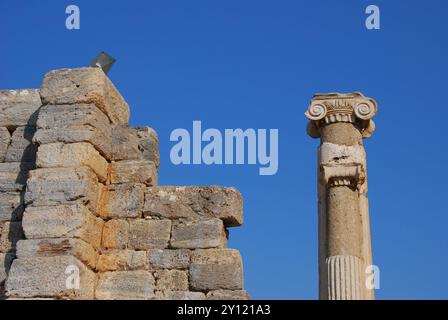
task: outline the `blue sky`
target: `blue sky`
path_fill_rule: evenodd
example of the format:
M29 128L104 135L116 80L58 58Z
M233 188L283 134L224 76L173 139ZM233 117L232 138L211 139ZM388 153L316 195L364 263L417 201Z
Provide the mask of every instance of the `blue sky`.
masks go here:
M151 125L160 135L161 165L159 176L160 184L236 186L244 196L245 223L242 227L231 229L229 245L240 250L244 260L246 288L255 299L317 299L317 247L316 152L318 141L308 137L305 131L306 120L303 114L314 92L346 92L359 91L378 100L379 111L375 119L377 131L365 144L368 156L369 193L374 261L381 269L381 289L376 292L379 299L448 299L448 280L446 276L448 237L447 172L443 161L447 160L446 106L448 63L447 25L448 1L329 1L192 0L186 1L72 1L0 0L0 89L39 87L45 73L53 69L85 66L99 51L106 50L118 60L109 75L131 107L131 125ZM170 163L169 153L173 143L169 141L170 132L177 128L191 129L193 120L201 120L203 128L250 128L279 129L279 170L275 176L258 176L258 165L208 166L204 165L176 166ZM381 30L369 31L364 27L365 7L374 3L381 8ZM70 31L65 28L65 7L70 4L79 5L81 12L81 30Z

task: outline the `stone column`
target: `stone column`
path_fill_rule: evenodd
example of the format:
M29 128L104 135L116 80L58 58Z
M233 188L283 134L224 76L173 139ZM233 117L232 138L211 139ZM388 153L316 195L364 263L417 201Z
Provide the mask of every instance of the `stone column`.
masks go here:
M374 122L370 119L377 113L377 103L372 99L364 97L361 93L343 94L316 94L305 114L310 121L307 128L309 136L322 139L318 152L318 208L319 230L319 299L341 300L352 299L374 299L374 291L367 288L365 283L366 267L372 264L372 259L368 202L366 197L367 189L365 152L363 146L363 138L369 138L374 130Z

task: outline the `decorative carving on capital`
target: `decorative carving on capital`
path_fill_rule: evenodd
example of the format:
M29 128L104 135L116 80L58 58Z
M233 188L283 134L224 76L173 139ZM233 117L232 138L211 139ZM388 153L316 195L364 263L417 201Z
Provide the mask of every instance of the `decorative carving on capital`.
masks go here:
M310 121L307 128L308 133L311 137L316 138L320 137L320 128L328 124L339 122L353 123L359 128L364 138L370 137L375 129L374 123L372 119L375 115L377 111L377 104L374 99L368 98L361 93L357 92L348 94L333 93L325 94L315 94L305 114Z
M326 116L327 112L327 109L325 105L317 103L318 104L310 105L310 106L305 114L310 120L317 121L322 119Z
M323 183L328 187L343 186L347 186L358 189L361 189L365 181L366 177L365 171L362 165L354 164L355 165L339 166L335 166L321 165L321 178Z

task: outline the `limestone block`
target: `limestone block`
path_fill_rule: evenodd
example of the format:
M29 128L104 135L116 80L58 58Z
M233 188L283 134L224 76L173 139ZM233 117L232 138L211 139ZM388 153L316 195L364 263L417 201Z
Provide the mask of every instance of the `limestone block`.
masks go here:
M146 160L154 162L157 168L158 168L160 162L158 146L159 141L157 135L153 129L148 127L132 127L128 125L114 125L112 128L112 145L113 160L117 161L124 160Z
M97 263L98 255L95 249L89 244L83 240L71 238L56 238L52 239L43 239L21 240L17 243L16 254L17 258L38 257L47 257L69 255L74 256L91 268L94 269Z
M158 136L155 130L149 127L143 126L145 127L133 127L133 128L137 135L138 141L138 148L140 152L139 158L145 160L152 161L158 169L160 162L160 158L158 146L159 142Z
M114 219L107 221L104 225L103 233L102 238L102 247L110 249L123 249L127 248L128 244L129 235L130 229L129 222L125 220L121 219Z
M27 172L23 172L19 171L20 172L6 171L0 171L0 188L0 192L7 192L22 191L25 187L25 185L27 177ZM2 169L1 166L4 164L0 164L0 170Z
M186 248L190 249L203 248L225 248L227 243L226 235L222 220L216 218L212 219L197 221L177 221L173 222L171 243L171 247L176 248Z
M85 204L93 213L97 213L97 207L100 190L100 185L94 172L89 167L81 167L79 168L43 168L35 170L29 172L29 177L27 183L27 190L25 196L25 201L27 205L38 206L46 206L72 204Z
M159 297L160 300L205 300L205 294L201 292L183 291L164 291Z
M13 128L18 126L35 125L38 110L42 104L40 99L39 90L35 89L25 89L23 90L0 90L0 127L4 127Z
M103 200L104 205L101 209L101 216L105 218L137 218L142 216L142 210L144 202L144 190L145 188L143 184L128 183L124 184L109 185L108 188L106 200Z
M0 192L0 221L18 221L22 219L24 209L23 200L23 195L18 192Z
M111 147L112 143L111 136L111 126L107 117L93 104L75 104L73 105L48 105L44 106L40 109L37 124L38 130L33 139L36 143L45 144L59 142L64 143L87 142L93 145L106 159L111 160Z
M129 107L123 98L112 83L100 68L79 68L77 69L62 69L50 71L45 75L40 92L43 104L95 104L102 112L106 114L112 123L119 124L126 124L129 120Z
M15 254L13 253L0 253L0 287L3 286L10 269L12 262L15 258ZM1 298L1 294L0 292L0 296Z
M201 219L206 218L219 218L223 220L225 226L237 226L241 225L243 221L242 208L242 198L240 193L234 188L226 188L217 186L203 187L194 186L188 187L163 186L148 188L145 194L145 203L143 211L145 216L158 216L172 219L183 218Z
M22 223L18 221L14 222L10 222L0 222L0 252L5 253L15 250L16 244L19 240L24 238L24 235L22 227Z
M24 127L19 127L12 132L11 142L7 150L5 158L5 162L35 162L36 156L36 147L32 141L34 135L37 129L33 126L22 126Z
M81 143L73 143L69 144L59 143L54 143L42 145L38 148L36 164L38 168L44 168L73 167L79 167L86 166L93 170L97 175L100 181L104 183L107 179L108 173L108 163L92 145L88 143L83 142Z
M162 249L168 247L168 243L170 238L171 230L171 220L151 220L137 219L130 221L130 232L129 247L135 249L139 250L143 250L155 248L160 248Z
M191 255L190 276L190 286L195 290L216 290L220 289L231 290L243 290L243 270L241 257L238 251L233 249L202 249L200 250L194 250Z
M148 186L153 186L157 185L157 170L153 162L145 160L125 160L111 163L111 184L130 183L140 183L144 184Z
M15 257L14 253L0 253L0 300L4 300L8 298L5 295L5 281L9 272L9 270L13 260Z
M44 298L51 297L66 299L94 299L95 274L75 257L66 255L67 256L43 257L31 257L15 259L11 267L8 278L6 282L6 289L9 296L25 298L38 297ZM76 276L79 275L79 287L77 288Z
M149 272L140 270L138 271L128 271L106 272L99 275L99 279L95 294L96 299L105 300L148 300L154 298L154 291L155 283L153 275Z
M160 290L162 291L166 290L175 291L188 291L189 284L188 283L188 275L187 271L175 270L159 270L155 272L156 286L156 290Z
M45 144L61 142L62 143L67 143L86 142L91 144L100 152L102 156L109 160L111 159L111 152L110 137L104 136L94 128L85 126L86 127L75 127L65 128L62 130L58 128L54 129L39 129L36 133L33 139L34 142L41 145Z
M110 134L111 125L107 116L93 104L84 104L64 104L54 105L50 104L41 107L37 121L37 126L39 129L62 128L67 128L75 126L83 127L84 126L92 127L97 129L106 135Z
M190 250L184 249L179 249L175 250L169 249L149 249L148 252L149 265L151 269L155 270L160 269L188 269L190 262Z
M0 172L18 172L23 171L25 172L30 171L36 169L36 164L33 162L7 162L3 163L0 163Z
M94 247L99 248L101 244L102 231L103 227L103 223L102 219L95 217L84 205L58 205L60 206L40 207L27 207L22 221L23 229L27 239L67 238L77 238L85 241Z
M34 163L28 163L12 162L10 163L0 163L0 192L8 192L21 191L24 189L28 175L28 171L34 169Z
M2 162L5 160L6 152L11 140L11 136L7 128L3 127L0 127L0 162Z
M133 128L128 125L113 125L112 128L112 159L116 161L125 160L135 160L140 159L139 140Z
M99 257L97 266L97 270L101 272L110 271L121 271L132 270L145 269L147 265L147 255L145 251L121 250L110 250L102 253Z
M214 290L216 291L211 291L207 293L206 299L209 300L250 300L250 297L248 293L244 290Z

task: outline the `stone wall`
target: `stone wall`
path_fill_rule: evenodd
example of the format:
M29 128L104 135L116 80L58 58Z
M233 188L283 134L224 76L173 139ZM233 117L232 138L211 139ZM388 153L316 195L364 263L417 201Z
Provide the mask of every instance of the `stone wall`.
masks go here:
M228 227L242 225L242 196L236 189L221 187L195 187L157 186L157 171L159 166L158 137L154 130L148 127L129 127L129 107L115 87L99 68L51 70L45 77L40 90L0 91L0 219L1 223L0 270L1 294L3 298L20 299L248 299L243 287L243 270L241 257L237 250L227 249Z
M21 220L24 212L25 187L29 171L36 169L36 148L32 141L36 128L37 113L41 105L39 90L16 90L0 91L0 299L5 299L4 285L7 274L16 255L17 242L24 237Z

